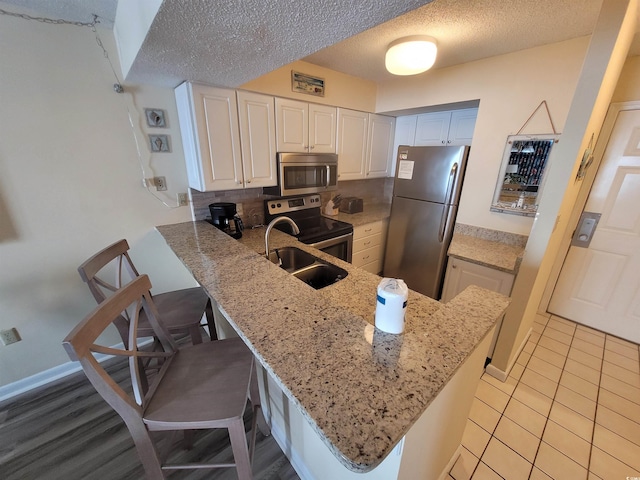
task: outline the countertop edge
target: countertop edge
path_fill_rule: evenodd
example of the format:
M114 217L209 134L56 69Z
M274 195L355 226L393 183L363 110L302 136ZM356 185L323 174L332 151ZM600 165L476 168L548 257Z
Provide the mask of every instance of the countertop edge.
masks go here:
M184 227L186 233L197 231L199 222L186 222L185 223L155 227L187 268L206 289L219 305L222 312L260 361L274 377L292 401L340 462L351 471L363 473L374 469L395 448L395 444L402 438L460 367L469 357L503 314L509 303L509 299L497 293L473 286L469 287L447 304L440 304L412 291L410 301L425 302L437 310L429 314L434 335L447 326L458 328L462 330L458 335L462 345L453 345L457 350L466 352L463 356L457 357L455 368L447 370L437 390L431 394L423 408L417 412L410 421L407 417L401 432L396 432L396 442L380 454L375 461L364 463L351 459L333 443L313 416L281 377L261 351L250 331L245 333L242 326L235 322L232 314L227 311L224 298L217 298L202 282L207 283L203 274L194 272L197 261L190 265L186 254L180 255L179 251L186 252L185 239L173 240L171 236ZM295 244L304 249L312 248L298 243L295 238L274 231L274 246ZM347 265L356 282L370 274L370 283L380 278L351 265L335 260L342 266ZM253 252L253 255L233 247L235 252L245 252L241 255L255 262L260 249L259 241L255 240L253 246L243 245L244 249ZM199 247L198 261L206 261L210 256L220 255L220 252L208 254L205 247ZM210 235L223 243L228 242L221 232L214 232ZM316 294L329 301L337 297L328 292L325 294ZM332 307L345 309L345 315L348 309L338 303L331 303ZM351 311L345 318L356 318ZM464 329L469 329L470 335L464 336ZM466 324L470 318L474 318L470 326ZM362 319L366 323L372 323L370 319ZM251 234L257 239L258 232Z

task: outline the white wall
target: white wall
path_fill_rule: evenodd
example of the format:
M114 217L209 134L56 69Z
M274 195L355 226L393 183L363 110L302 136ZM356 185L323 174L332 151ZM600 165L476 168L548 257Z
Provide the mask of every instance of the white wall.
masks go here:
M193 284L193 280L154 230L155 225L191 220L189 207L169 209L142 188L140 167L127 114L127 106L131 109L141 144L142 160L149 177L155 174L166 176L169 188L165 201L174 205L176 193L188 191L172 90L132 86L125 95L113 92L114 76L90 29L64 25L57 26L0 15L0 133L0 316L0 329L16 327L23 339L20 343L0 347L0 386L69 361L61 345L62 339L95 304L76 271L77 266L91 254L119 238L128 238L138 269L149 273L157 291ZM137 116L144 106L166 109L170 128L155 131L170 134L174 153L149 155L142 117ZM99 28L99 33L118 71L117 56L112 33Z
M377 87L375 82L355 77L302 61L296 61L282 67L244 84L240 88L276 96L295 99L306 102L324 104L369 112L373 112L375 108ZM325 96L321 97L295 92L291 89L291 70L323 78L325 82Z
M474 100L481 100L466 173L457 222L520 234L528 235L533 222L533 218L489 212L508 134L515 135L542 100L547 101L556 131L562 132L571 101L589 41L587 37L494 57L453 67L431 71L411 78L398 78L378 86L377 112ZM544 106L531 120L522 133L551 133L551 128Z

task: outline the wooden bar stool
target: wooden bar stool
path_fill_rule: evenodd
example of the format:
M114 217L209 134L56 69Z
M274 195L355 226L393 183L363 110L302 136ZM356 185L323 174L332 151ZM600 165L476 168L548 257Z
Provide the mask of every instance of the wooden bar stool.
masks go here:
M159 313L159 320L171 334L189 334L194 345L202 342L202 335L203 317L206 317L206 322L211 340L216 340L217 336L212 308L211 300L201 286L158 294L153 296L154 302ZM95 299L100 304L123 285L140 276L128 254L129 246L127 240L123 239L105 248L88 259L77 269L83 281L87 284ZM128 342L130 312L117 319L114 323L126 347ZM147 337L154 336L154 332L143 311L140 320L140 324L135 332L141 337ZM105 267L114 263L116 269L114 282L106 281L104 277L109 269Z
M179 347L160 321L154 298L149 294L151 284L147 275L140 275L99 304L62 342L71 360L79 361L86 375L97 391L124 420L133 438L148 479L162 479L167 470L182 469L235 467L240 480L252 479L251 460L255 444L256 422L260 408L259 399L250 395L255 358L239 337ZM179 464L165 464L168 451L160 453L148 433L152 431L176 431L222 428L228 429L234 459L233 463ZM94 357L95 353L128 357L133 392L130 396L109 375ZM128 324L129 346L122 350L95 344L97 338L108 326L120 317L124 311L132 312ZM142 311L161 347L153 351L141 351L136 344ZM243 418L248 398L252 401L253 419L249 443L246 437ZM158 372L148 377L145 366L152 363Z

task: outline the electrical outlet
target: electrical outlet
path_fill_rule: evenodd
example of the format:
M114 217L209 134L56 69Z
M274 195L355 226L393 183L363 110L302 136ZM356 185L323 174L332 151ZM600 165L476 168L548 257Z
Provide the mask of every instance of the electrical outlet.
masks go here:
M166 191L167 189L166 179L163 175L158 177L153 177L153 183L158 191Z
M187 206L189 202L188 195L187 193L178 193L177 196L177 202L178 206Z
M236 206L236 212L238 216L242 216L244 214L243 210L243 206L242 203L237 203Z
M9 345L17 342L21 340L21 338L18 332L15 328L10 328L12 329L4 330L0 331L0 341L5 345Z

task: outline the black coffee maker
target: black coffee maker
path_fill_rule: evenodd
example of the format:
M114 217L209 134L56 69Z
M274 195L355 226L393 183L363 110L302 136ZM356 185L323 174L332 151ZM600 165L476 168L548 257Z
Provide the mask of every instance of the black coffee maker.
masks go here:
M242 221L237 214L236 205L235 203L221 202L208 205L211 213L211 223L216 227L234 238L238 239L242 237L243 225Z

